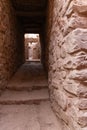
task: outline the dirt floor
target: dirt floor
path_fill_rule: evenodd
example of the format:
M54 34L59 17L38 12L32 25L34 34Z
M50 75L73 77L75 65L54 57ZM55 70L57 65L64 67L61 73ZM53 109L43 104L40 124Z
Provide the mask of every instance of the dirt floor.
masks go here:
M27 105L1 105L0 108L0 130L61 130L60 123L57 119L52 110L50 106L50 105L49 101L45 101L47 102L41 102L40 104L36 105L37 104Z
M21 90L25 89L24 90L26 89L29 90L33 89L46 88L48 87L47 79L46 74L43 68L43 67L40 62L27 62L21 66L12 78L9 83L7 87L8 88L13 90L14 89Z
M57 119L52 109L50 104L48 87L46 74L45 73L41 64L37 62L26 62L25 64L21 66L10 81L8 85L6 90L2 92L1 96L0 97L0 130L64 130L64 125L60 125L62 124L62 121L59 119Z

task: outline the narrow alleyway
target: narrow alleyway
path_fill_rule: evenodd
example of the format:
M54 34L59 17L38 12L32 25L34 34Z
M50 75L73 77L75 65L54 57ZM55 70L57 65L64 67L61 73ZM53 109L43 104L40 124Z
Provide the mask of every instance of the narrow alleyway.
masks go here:
M28 62L28 61L19 68L21 69L18 69L18 70L8 84L7 88L11 89L24 90L22 89L26 90L25 89L29 90L37 88L37 89L42 88L46 88L48 87L47 78L45 73L43 67L40 62L36 61L38 62Z
M0 130L87 130L87 0L0 0ZM25 37L28 35L38 35L37 39ZM40 61L35 62L35 59L39 59ZM36 44L38 45L39 49L37 49ZM34 60L31 62L32 58Z
M60 120L58 121L56 117L51 108L51 106L49 100L48 88L46 75L40 62L27 62L26 63L22 65L19 69L14 75L13 77L8 84L7 89L1 94L0 101L0 130L41 130L61 130L60 124Z

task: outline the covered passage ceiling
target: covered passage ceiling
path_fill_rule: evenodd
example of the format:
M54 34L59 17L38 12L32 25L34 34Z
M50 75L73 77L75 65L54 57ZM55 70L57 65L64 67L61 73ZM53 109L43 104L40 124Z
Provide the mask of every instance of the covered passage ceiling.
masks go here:
M25 33L39 33L41 30L45 22L46 14L46 10L47 0L12 0L12 2L16 12L16 14L23 24Z

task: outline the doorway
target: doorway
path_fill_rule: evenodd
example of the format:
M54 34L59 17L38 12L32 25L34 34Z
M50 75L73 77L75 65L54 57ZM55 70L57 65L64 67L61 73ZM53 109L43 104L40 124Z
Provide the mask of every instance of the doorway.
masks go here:
M25 36L25 60L28 61L40 61L41 57L41 53L40 40L39 34L25 34L24 38Z

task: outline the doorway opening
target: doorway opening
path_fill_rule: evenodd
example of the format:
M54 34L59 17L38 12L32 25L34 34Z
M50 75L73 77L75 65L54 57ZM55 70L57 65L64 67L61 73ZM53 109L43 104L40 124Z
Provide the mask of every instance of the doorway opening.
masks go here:
M26 34L24 35L25 41L25 61L40 61L41 59L41 49L40 42L40 38L39 34Z

